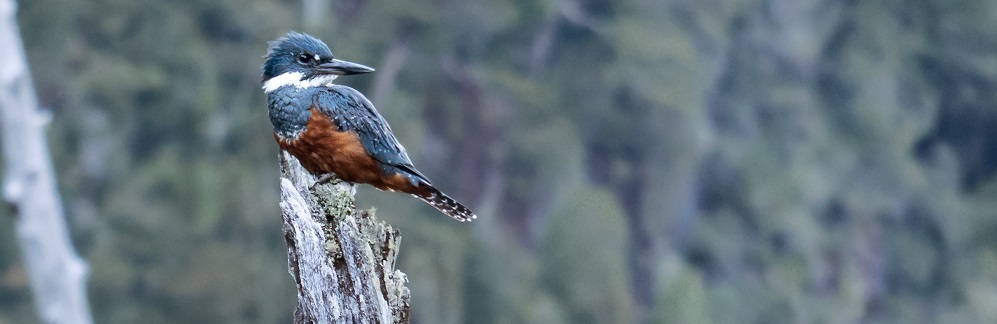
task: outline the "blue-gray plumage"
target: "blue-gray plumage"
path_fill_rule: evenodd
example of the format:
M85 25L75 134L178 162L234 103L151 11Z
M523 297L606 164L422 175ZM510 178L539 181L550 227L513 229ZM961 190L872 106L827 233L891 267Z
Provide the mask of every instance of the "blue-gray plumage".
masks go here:
M317 175L331 173L348 182L369 184L383 190L406 192L421 199L447 215L461 221L466 221L476 218L473 212L436 189L425 176L415 169L403 146L396 139L387 123L367 98L355 89L331 83L337 76L373 72L371 68L354 63L334 59L331 52L324 43L308 35L293 32L271 43L263 69L263 87L268 96L269 114L279 146L296 157L306 169Z
M395 137L389 125L376 110L371 102L355 89L340 85L332 85L328 87L319 89L314 98L316 105L323 114L334 116L333 120L340 132L355 132L359 134L361 143L372 156L386 167L395 168L400 170L386 169L386 172L397 172L402 171L413 177L413 185L419 181L432 184L425 176L415 169L405 149Z
M268 96L269 116L274 127L276 133L285 138L296 137L304 130L310 117L311 113L309 109L312 103L310 100L299 100L311 97L309 94L300 94L301 91L313 92L318 89L300 89L293 87L283 87L270 92Z

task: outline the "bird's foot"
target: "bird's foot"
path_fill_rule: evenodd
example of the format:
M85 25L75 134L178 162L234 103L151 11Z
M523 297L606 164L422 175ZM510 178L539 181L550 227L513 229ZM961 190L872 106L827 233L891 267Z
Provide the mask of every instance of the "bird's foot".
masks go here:
M308 189L313 190L318 186L324 184L337 184L341 182L335 175L331 173L326 173L328 174L323 174L319 176L316 180Z
M344 181L338 178L335 174L329 173L318 176L316 182L308 189L314 190L317 186L325 184L334 185L338 185L342 190L350 192L351 195L355 195L356 191L356 185L352 183Z
M331 173L327 173L319 176L316 181L316 184L323 183L331 182L332 180L337 179L335 175Z

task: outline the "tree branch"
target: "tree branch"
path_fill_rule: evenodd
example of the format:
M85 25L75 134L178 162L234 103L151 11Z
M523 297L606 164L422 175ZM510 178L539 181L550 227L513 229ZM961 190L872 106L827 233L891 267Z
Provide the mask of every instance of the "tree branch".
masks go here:
M288 248L289 269L297 288L298 304L295 314L295 323L408 323L410 294L406 286L407 276L395 267L400 238L398 231L375 218L372 212L355 210L353 187L335 179L316 184L316 178L301 167L297 159L282 150L280 154L281 172L281 199L280 206L284 222L283 230Z

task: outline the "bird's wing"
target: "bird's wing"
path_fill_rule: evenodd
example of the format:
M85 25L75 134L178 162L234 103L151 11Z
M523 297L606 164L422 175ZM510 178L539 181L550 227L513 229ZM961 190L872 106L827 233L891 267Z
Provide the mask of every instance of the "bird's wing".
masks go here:
M384 119L376 110L371 102L358 91L347 86L335 85L328 87L323 87L313 96L313 105L320 111L330 117L341 132L351 131L356 133L365 149L373 158L381 163L404 171L419 179L427 184L432 184L425 176L415 169L405 149L394 136L390 127Z

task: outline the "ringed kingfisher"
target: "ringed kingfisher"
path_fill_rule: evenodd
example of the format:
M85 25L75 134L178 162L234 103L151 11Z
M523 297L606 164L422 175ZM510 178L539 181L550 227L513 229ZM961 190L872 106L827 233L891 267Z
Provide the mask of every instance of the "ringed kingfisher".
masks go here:
M262 68L263 89L268 98L269 116L275 132L274 136L280 148L295 156L306 170L322 179L334 174L346 182L369 184L381 190L408 193L422 200L446 215L463 222L475 219L476 215L466 207L435 188L427 177L414 167L405 149L394 136L389 125L365 96L353 88L331 83L339 76L374 72L373 68L335 58L325 43L307 34L292 32L269 43L266 60Z

